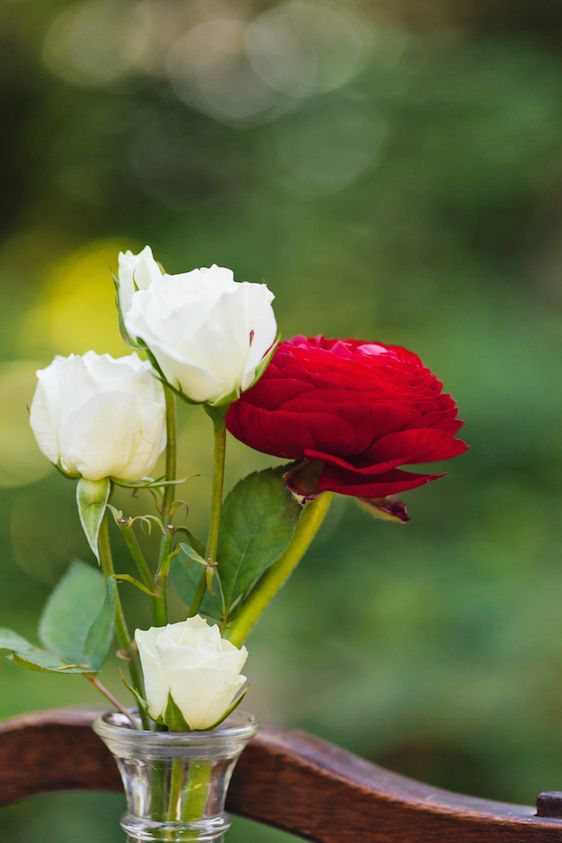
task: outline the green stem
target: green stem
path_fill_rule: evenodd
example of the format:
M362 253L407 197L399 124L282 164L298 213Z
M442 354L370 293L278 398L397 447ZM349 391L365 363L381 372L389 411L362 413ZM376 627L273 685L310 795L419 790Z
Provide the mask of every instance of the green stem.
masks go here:
M185 761L181 756L173 759L171 768L169 796L167 812L167 820L173 822L181 821L181 816L182 798L185 775Z
M155 595L153 591L145 586L141 581L132 576L128 574L117 574L113 577L116 582L121 582L130 584L152 599L155 599Z
M168 614L167 591L169 567L166 563L172 548L174 537L174 531L171 522L171 512L175 494L175 483L170 483L165 486L163 499L162 516L164 530L160 544L158 569L155 578L157 596L154 602L154 618L156 626L162 626L168 624ZM175 396L172 390L164 384L164 390L166 409L166 426L167 436L166 459L166 481L172 481L176 479L176 417Z
M153 587L153 578L152 573L143 553L139 543L134 533L133 526L128 524L128 519L125 518L117 522L126 544L135 563L141 579L145 586L151 590Z
M111 704L114 708L125 716L129 721L133 729L138 729L137 725L131 714L126 708L94 674L84 674L84 675L88 682L98 690Z
M215 564L218 546L223 495L226 449L226 407L214 408L207 407L206 410L212 421L214 434L214 462L211 501L210 524L205 554L207 561ZM203 571L193 602L190 608L189 617L195 616L198 612L205 594L205 587L210 585Z
M215 563L219 537L223 492L226 449L226 408L219 408L212 411L208 411L212 419L214 436L214 457L213 480L211 502L210 526L206 549L206 557L208 561Z
M226 633L226 637L238 647L242 645L263 612L289 577L307 551L325 518L333 497L332 493L324 492L312 502L307 503L298 523L293 539L284 553L265 573Z
M166 426L167 438L166 461L165 467L166 471L166 481L176 481L176 454L177 448L176 425L176 414L175 395L170 388L164 385L164 390L166 410ZM165 486L163 504L163 521L165 527L170 517L170 512L175 496L175 483L170 483Z
M192 617L198 612L206 592L206 578L204 573L203 573L198 583L194 597L190 607L188 617Z
M168 771L164 763L159 770L154 761L152 796L152 804L156 810L155 817L161 816L168 823L198 823L204 818L206 806L208 801L212 770L212 761L179 756L172 759L168 785ZM183 723L175 723L171 720L168 725L172 734L181 730ZM195 829L184 839L196 841L200 839L199 832ZM165 839L172 843L176 838L175 832L171 829L165 833Z
M132 685L139 694L143 695L142 674L137 650L133 647L119 594L117 592L116 596L115 619L116 634L121 650L130 655L129 668ZM115 575L109 535L107 511L100 526L98 544L101 568L105 577L108 578ZM140 712L144 729L150 729L150 722L144 713Z
M168 822L180 822L197 824L204 818L209 795L212 773L212 761L200 759L192 759L188 761L181 757L173 758L171 767L170 782L165 817ZM183 832L187 835L184 840L199 841L200 833L194 828L191 833ZM169 830L166 838L171 841L176 839L174 832Z
M181 819L187 822L196 822L201 820L205 814L205 810L209 796L209 790L212 772L212 762L207 760L199 759L192 759L189 764L187 786L187 790L184 800L184 806Z
M101 569L106 578L115 577L115 572L110 544L108 524L108 518L106 513L102 521L99 532L99 549ZM131 648L131 639L124 614L120 597L118 593L116 596L116 633L119 645L125 652L130 652ZM135 682L135 687L140 690Z
M155 582L156 596L153 604L155 626L165 626L168 622L168 606L167 593L169 570L169 566L164 564L171 550L174 536L173 530L166 527L161 541L158 572L155 577Z

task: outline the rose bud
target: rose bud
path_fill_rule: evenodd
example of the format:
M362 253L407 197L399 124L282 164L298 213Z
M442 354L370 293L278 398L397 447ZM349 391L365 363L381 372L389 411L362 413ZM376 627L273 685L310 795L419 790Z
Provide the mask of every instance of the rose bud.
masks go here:
M184 621L162 627L152 627L147 630L136 629L135 638L139 653L144 677L146 699L150 715L155 721L165 722L170 696L190 729L201 730L212 728L234 707L241 698L246 679L241 673L247 657L247 650L244 646L239 649L229 641L222 638L218 627L207 623L201 616L197 615Z
M296 337L279 345L267 370L259 382L230 407L227 417L227 427L234 436L256 450L298 462L287 475L288 486L298 495L311 498L324 490L371 500L406 491L443 476L402 471L402 466L448 459L466 451L467 445L454 436L463 424L457 417L457 406L450 395L442 393L442 384L415 354L401 347L350 339L332 340L321 337Z
M130 251L118 253L118 275L117 282L120 312L124 316L130 308L133 295L137 289L148 289L152 282L162 276L162 270L154 258L151 248L147 245L140 253L134 254Z
M30 407L30 424L41 451L66 474L96 480L111 477L119 480L136 481L150 473L165 446L165 407L162 385L154 378L150 365L135 354L116 359L89 351L83 355L57 356L48 367L37 372L38 384Z
M133 293L130 309L124 313L125 330L133 339L142 341L148 348L167 382L189 401L217 406L230 403L253 384L260 375L276 337L276 323L271 303L274 297L265 284L235 283L232 270L214 266L176 275L163 275L151 281L150 285Z

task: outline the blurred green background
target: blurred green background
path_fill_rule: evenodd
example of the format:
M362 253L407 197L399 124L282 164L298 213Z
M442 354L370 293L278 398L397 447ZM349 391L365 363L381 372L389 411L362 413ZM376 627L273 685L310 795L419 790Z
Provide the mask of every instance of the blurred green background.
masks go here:
M441 376L460 404L471 452L449 464L447 478L406 495L413 522L405 528L371 520L350 501L340 500L314 548L250 640L248 706L264 721L303 727L386 766L446 787L495 798L531 802L539 790L562 787L562 567L560 557L562 485L561 290L562 84L558 37L562 8L551 3L385 2L162 0L5 0L0 25L0 88L4 114L0 153L3 176L1 232L0 421L0 624L33 636L40 607L72 558L89 558L73 506L74 485L56 474L35 448L25 416L37 369L57 352L124 351L115 324L111 276L118 250L149 244L172 273L215 262L235 269L238 280L267 281L275 294L281 332L354 336L406 344ZM1 839L45 843L118 843L121 797L74 794L41 798L0 812ZM57 705L99 704L81 678L34 675L1 661L0 717ZM210 451L209 421L197 408L181 408L183 472L201 475L186 486L193 524L201 530L206 516ZM291 838L235 819L231 843L280 843ZM228 482L268 460L231 443ZM148 623L144 606L125 595L139 625ZM120 496L121 506L141 512L149 500Z

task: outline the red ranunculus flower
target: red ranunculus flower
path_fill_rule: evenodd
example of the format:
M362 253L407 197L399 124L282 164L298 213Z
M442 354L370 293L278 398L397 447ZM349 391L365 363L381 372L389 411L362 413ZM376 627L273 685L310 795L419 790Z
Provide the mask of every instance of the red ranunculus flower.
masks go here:
M454 436L462 425L453 397L442 392L442 384L415 354L401 347L350 339L332 340L320 336L314 338L296 337L279 345L269 366L262 378L230 407L227 417L228 430L236 437L256 450L298 462L287 476L288 485L295 492L308 498L327 490L370 500L381 498L415 488L444 475L423 474L404 471L399 467L448 459L465 451L468 445Z

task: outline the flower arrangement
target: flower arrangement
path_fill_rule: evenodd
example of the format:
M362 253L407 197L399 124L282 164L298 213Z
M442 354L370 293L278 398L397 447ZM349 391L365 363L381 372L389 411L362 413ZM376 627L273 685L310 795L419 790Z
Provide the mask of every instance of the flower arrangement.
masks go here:
M245 639L306 552L327 513L334 493L354 497L371 514L400 523L409 520L405 505L397 495L443 476L404 470L408 466L450 459L468 447L456 436L462 424L454 400L416 355L402 347L354 340L298 337L280 342L272 304L274 296L265 285L235 281L232 271L216 266L174 275L165 273L148 246L138 254L120 253L115 281L117 309L122 335L133 351L122 359L92 352L58 358L37 373L37 385L30 409L30 423L40 449L62 475L75 481L78 516L97 565L74 562L48 600L39 625L40 647L7 628L0 630L0 647L13 662L31 670L82 675L108 700L117 713L101 720L96 729L115 754L126 781L133 767L142 782L135 790L149 795L141 805L134 802L123 824L133 840L219 839L226 826L218 823L216 837L206 836L213 766L235 757L256 727L233 714L247 691ZM176 476L177 446L175 408L177 399L202 408L211 419L214 441L214 463L209 526L205 542L193 534L176 493L182 480ZM281 459L284 463L242 478L224 498L226 431L251 448ZM139 714L114 697L98 677L116 639L128 675L120 674ZM118 594L123 584L137 588L150 602L153 626L132 633ZM141 516L129 517L110 502L113 486L149 491L155 507ZM115 571L109 534L112 521L124 538L136 574ZM152 560L144 551L139 525L152 525L160 534L158 557ZM172 583L187 606L182 621L170 622L167 593ZM156 463L165 452L165 474L153 478ZM136 765L131 763L133 739L138 747ZM215 755L208 749L213 741L220 744Z

